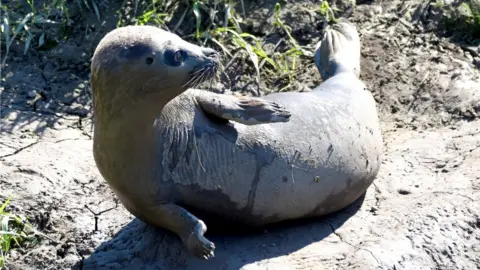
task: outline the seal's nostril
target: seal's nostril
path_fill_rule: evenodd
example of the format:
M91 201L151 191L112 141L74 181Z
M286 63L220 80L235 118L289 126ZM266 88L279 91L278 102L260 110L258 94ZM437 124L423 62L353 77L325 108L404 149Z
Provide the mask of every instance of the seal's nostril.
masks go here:
M203 48L203 52L205 56L211 58L218 57L219 53L214 50L209 48Z

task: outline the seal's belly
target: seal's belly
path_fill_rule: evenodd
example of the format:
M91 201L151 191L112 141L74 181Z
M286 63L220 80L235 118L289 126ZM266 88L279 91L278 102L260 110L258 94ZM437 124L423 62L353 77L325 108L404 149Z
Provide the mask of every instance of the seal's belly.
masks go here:
M275 160L272 164L261 171L261 177L256 191L257 195L252 212L263 216L268 222L299 217L324 215L344 208L363 194L373 181L379 170L383 143L373 98L368 94L360 93L347 98L333 97L329 99L323 98L318 100L306 98L301 101L293 100L290 104L286 99L276 100L281 104L286 106L292 113L292 120L275 129L276 137L280 138L284 152L283 158Z
M359 122L357 118L344 115L352 115L353 111L332 112L333 105L323 104L324 112L308 102L316 102L308 98L301 103L284 105L293 113L290 122L253 126L216 124L211 122L199 111L195 112L195 126L187 120L182 124L164 129L162 138L168 137L172 139L162 145L162 169L157 175L162 187L179 203L233 219L256 225L307 216L321 215L341 209L359 197L372 182L377 173L380 160L378 121ZM318 114L314 117L307 117L308 114Z

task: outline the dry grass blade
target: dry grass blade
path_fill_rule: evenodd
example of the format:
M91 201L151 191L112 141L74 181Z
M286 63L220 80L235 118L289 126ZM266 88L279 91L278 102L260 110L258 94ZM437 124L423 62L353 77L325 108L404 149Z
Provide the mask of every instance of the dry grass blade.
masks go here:
M95 1L96 0L92 0L92 5L93 7L98 20L101 21L100 14L98 7Z
M25 27L25 26L28 21L29 20L33 17L34 13L32 12L31 12L27 14L15 29L14 33L12 37L8 46L10 46L18 34L21 33L21 30L26 28Z
M227 48L216 39L212 37L209 37L209 39L218 45L228 56L233 57L232 55Z
M27 52L31 45L31 43L33 39L33 37L31 33L27 30L28 35L26 41L25 40L25 45L23 54L26 55Z
M244 48L247 52L255 68L257 76L257 81L259 81L260 77L260 73L258 57L256 53L252 50L252 46L246 41L245 41L241 35L231 29L225 28L218 28L217 31L222 32L226 32L230 33L234 35L234 39L233 39L238 46Z
M34 16L33 12L31 12L26 15L15 29L13 34L10 38L10 25L9 20L7 16L4 18L4 23L5 27L4 28L5 32L6 46L6 51L5 56L2 62L2 66L4 64L8 56L10 48L17 36L17 35L21 33L22 29L29 29L27 28L26 27L26 23Z
M45 43L45 33L41 33L43 34L39 37L38 43L38 47L42 47Z
M88 8L87 9L91 10L91 9L88 3L88 0L83 0L84 5Z
M10 41L10 25L8 17L8 12L5 11L4 24L2 26L3 29L1 30L4 32L6 44L7 50L7 54L8 52Z

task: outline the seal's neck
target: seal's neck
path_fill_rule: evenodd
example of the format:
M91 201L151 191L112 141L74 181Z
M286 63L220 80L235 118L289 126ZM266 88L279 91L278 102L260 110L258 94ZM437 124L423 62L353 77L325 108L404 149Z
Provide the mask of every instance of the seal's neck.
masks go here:
M96 103L94 139L94 156L96 164L102 175L115 189L119 190L128 189L124 184L133 181L143 181L135 178L138 174L148 178L150 170L155 167L151 163L154 159L154 126L155 118L159 116L168 99L160 96L150 95L148 100L133 100L123 103L123 107L108 107L107 104L116 105L111 103L104 103L99 107L100 103ZM122 181L119 179L128 179L128 181ZM94 102L101 102L100 99Z

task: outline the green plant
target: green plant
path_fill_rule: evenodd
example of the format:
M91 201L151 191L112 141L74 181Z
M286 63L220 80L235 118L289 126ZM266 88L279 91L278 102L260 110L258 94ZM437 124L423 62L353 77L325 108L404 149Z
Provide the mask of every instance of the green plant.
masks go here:
M8 198L0 207L0 264L0 268L4 267L5 264L8 257L8 253L13 249L18 248L22 248L25 242L29 241L34 239L35 231L25 218L8 212L5 210L7 206L10 202L11 198Z
M83 10L83 5L89 10L90 11L92 11L92 8L95 13L98 20L100 21L101 18L100 13L98 6L95 1L96 0L76 0L76 2L81 11L82 10ZM55 2L63 2L63 6L65 6L65 1L67 0L59 0L55 1L52 1L55 7ZM68 11L65 9L64 9L67 13L68 15ZM90 6L91 4L92 6L91 8ZM90 1L90 5L89 3ZM83 4L82 6L82 2Z
M261 73L265 72L270 77L277 78L286 77L288 81L288 85L280 90L282 91L290 87L295 75L297 64L297 57L310 53L300 46L291 33L291 28L284 23L280 18L280 3L275 4L273 25L282 30L288 36L287 43L289 49L282 53L278 52L267 53L263 48L261 39L249 33L242 31L239 23L240 19L234 9L235 3L231 1L215 1L213 5L201 0L195 0L191 3L196 22L196 27L193 37L200 42L206 43L207 41L211 41L220 47L224 53L230 57L234 57L227 48L227 44L230 44L246 53L248 57L253 64L256 74L257 81L259 81ZM222 12L224 16L220 18L220 22L215 23L215 16ZM202 16L203 13L209 15L206 20ZM262 63L268 63L267 67Z
M276 3L274 10L274 20L273 25L280 28L287 34L288 38L288 43L292 48L288 50L282 54L278 54L279 61L275 65L280 72L288 76L288 84L283 88L279 91L283 91L290 87L295 75L297 57L305 55L306 50L299 46L297 42L293 37L291 33L291 27L287 26L280 18L281 7L280 3ZM291 62L291 66L289 68L289 62Z
M327 0L323 0L320 5L319 9L318 10L321 15L325 17L327 22L329 23L334 22L334 23L338 21L335 16L335 11L339 11L341 10L331 7Z
M127 1L125 0L123 4L121 9L116 12L119 18L117 22L117 28L128 24L141 25L151 24L164 27L165 25L165 21L170 15L166 12L161 12L164 4L163 0L153 0L145 1L135 0L133 4L133 13L132 20L129 22L126 21L124 17L120 12L126 5Z
M56 25L70 26L72 23L67 6L67 0L60 0L44 1L40 8L36 8L35 0L22 0L29 5L30 10L26 13L18 2L16 7L10 10L5 4L1 6L3 16L0 27L1 36L5 44L6 52L2 64L6 61L11 47L15 40L20 39L24 44L24 55L31 47L40 48L46 45L47 41L48 29ZM82 11L84 7L89 10L93 10L100 21L100 12L95 0L76 0L76 3Z
M274 62L262 48L260 40L252 34L244 33L240 27L234 7L235 4L230 1L223 1L215 2L212 8L206 3L198 0L194 0L192 6L193 12L196 19L196 30L194 37L198 40L204 39L204 43L210 41L219 46L228 56L233 57L227 48L226 43L230 42L237 48L244 50L253 64L256 72L257 82L260 78L260 73L259 58L264 59L269 63L275 66ZM215 16L220 10L223 10L224 15L222 24L220 25L215 24ZM202 29L202 12L209 14L209 22L206 29Z
M434 0L436 1L431 4L431 5L438 8L441 8L445 6L445 2L442 0Z
M480 0L468 0L456 5L444 5L440 7L443 13L443 18L441 22L441 25L448 35L449 35L454 39L461 40L465 42L477 45L480 44Z
M131 24L138 25L144 25L149 24L163 27L173 32L181 33L182 38L193 38L196 43L203 45L209 42L220 48L232 63L235 59L246 57L251 62L256 74L257 83L264 74L274 80L287 78L289 84L294 78L298 63L298 57L308 52L299 45L292 35L291 28L280 19L280 4L275 5L274 16L274 26L287 35L285 39L287 48L282 52L275 51L267 53L263 47L263 39L245 31L241 26L243 18L236 11L236 7L239 3L245 15L243 0L193 0L185 1L141 0L124 0L122 6L117 12L118 16L117 27ZM1 26L2 38L5 42L6 52L3 61L4 63L7 57L11 46L17 40L24 42L24 55L30 48L41 49L48 49L51 43L56 41L60 32L53 31L51 25L60 26L55 28L69 32L75 30L69 10L74 4L81 14L85 16L87 12L93 12L99 21L101 17L98 0L77 0L73 1L61 0L43 1L41 6L34 0L21 0L26 7L12 8L8 9L6 5L2 6L3 13ZM177 10L183 13L174 27L170 30L166 25L173 17ZM189 19L189 14L193 17L194 31L189 34L182 33L191 30L182 22ZM90 31L87 26L84 31ZM177 30L182 26L182 31Z

